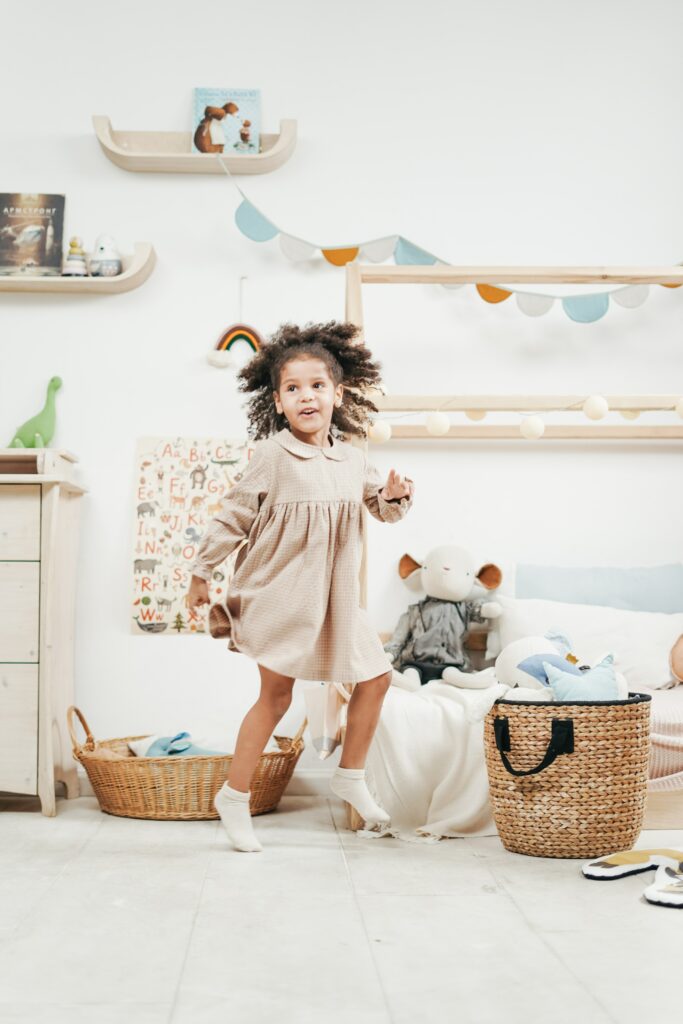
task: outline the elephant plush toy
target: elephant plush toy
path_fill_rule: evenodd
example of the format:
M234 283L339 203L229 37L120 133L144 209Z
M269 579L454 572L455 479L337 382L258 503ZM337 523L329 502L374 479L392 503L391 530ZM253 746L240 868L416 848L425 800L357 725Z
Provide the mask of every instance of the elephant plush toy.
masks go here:
M451 666L463 672L472 671L472 664L464 646L465 634L473 624L485 624L501 615L501 604L486 599L487 592L496 589L501 583L502 573L496 565L488 563L478 568L469 552L452 544L432 548L422 563L404 553L399 563L399 575L411 585L418 583L427 596L409 607L401 616L391 638L383 647L390 656L394 669L392 684L412 691L433 679L441 679L445 668Z

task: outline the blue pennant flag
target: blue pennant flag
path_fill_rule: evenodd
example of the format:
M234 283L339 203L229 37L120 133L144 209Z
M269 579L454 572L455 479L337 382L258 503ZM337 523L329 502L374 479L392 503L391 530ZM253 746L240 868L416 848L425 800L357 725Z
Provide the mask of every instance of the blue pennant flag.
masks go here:
M242 233L251 240L258 242L268 241L279 234L279 229L274 225L254 206L245 198L235 212L235 222Z
M432 265L437 262L437 258L424 250L414 245L400 235L394 250L394 260L397 265Z
M562 303L565 313L573 320L580 323L588 323L596 321L603 317L607 312L609 307L609 297L607 293L581 296L574 296L563 298Z

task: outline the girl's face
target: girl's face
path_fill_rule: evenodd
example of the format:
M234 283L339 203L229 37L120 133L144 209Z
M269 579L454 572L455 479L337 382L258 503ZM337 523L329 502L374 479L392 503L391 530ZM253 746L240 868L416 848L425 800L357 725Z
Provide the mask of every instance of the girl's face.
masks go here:
M283 366L280 375L279 391L273 392L277 412L285 415L293 434L306 441L326 446L334 408L342 404L343 384L335 385L324 361L318 358L295 357Z

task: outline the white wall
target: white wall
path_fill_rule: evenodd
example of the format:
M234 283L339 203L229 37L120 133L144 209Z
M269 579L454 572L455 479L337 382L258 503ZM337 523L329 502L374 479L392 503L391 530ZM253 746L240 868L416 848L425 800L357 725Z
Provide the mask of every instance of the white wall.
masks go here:
M141 289L117 296L4 295L0 304L0 445L42 404L46 382L53 373L64 378L53 445L78 453L87 486L78 577L76 699L98 737L207 727L223 720L232 732L258 693L256 666L209 639L136 637L129 632L135 439L141 435L240 435L246 422L230 377L204 361L220 330L237 318L237 280L248 275L243 316L266 333L286 319L301 321L343 317L344 274L326 265L293 266L281 256L277 243L254 245L233 226L236 194L227 178L125 173L105 159L90 128L92 113L107 113L116 128L185 130L194 85L260 86L267 131L285 116L299 120L300 141L292 160L273 175L239 179L248 196L285 230L328 245L400 233L453 263L672 264L683 258L683 208L680 203L683 8L673 0L554 3L520 0L516 4L347 0L344 4L194 1L47 4L44 0L12 14L11 45L3 46L2 190L67 192L67 232L82 234L87 247L102 230L114 234L123 249L149 239L158 251L158 267ZM401 552L424 553L426 542L450 539L470 547L481 560L633 564L681 559L682 476L677 446L526 444L409 443L372 449L376 464L410 473L418 487L411 518L393 528L371 522L370 609L379 630L389 630L410 599L394 570ZM511 302L493 308L465 289L366 288L368 342L382 362L391 392L683 392L681 333L683 292L658 287L639 310L614 309L598 324L578 326L557 309L538 321L524 317ZM280 730L296 730L303 713L299 693ZM321 767L307 749L300 767Z

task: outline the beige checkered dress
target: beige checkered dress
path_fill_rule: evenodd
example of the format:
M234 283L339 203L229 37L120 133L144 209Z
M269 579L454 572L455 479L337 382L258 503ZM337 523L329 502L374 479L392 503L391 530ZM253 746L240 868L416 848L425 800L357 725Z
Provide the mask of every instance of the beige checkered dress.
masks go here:
M363 504L378 521L393 522L403 518L413 501L408 497L387 502L378 494L385 483L360 448L336 439L326 449L300 441L286 427L271 437L255 442L252 457L242 477L223 498L221 511L210 521L200 543L192 573L208 580L213 569L247 538L238 552L224 607L228 649L245 654L267 668L303 681L361 682L392 669L391 661L359 602L359 569L362 550Z

